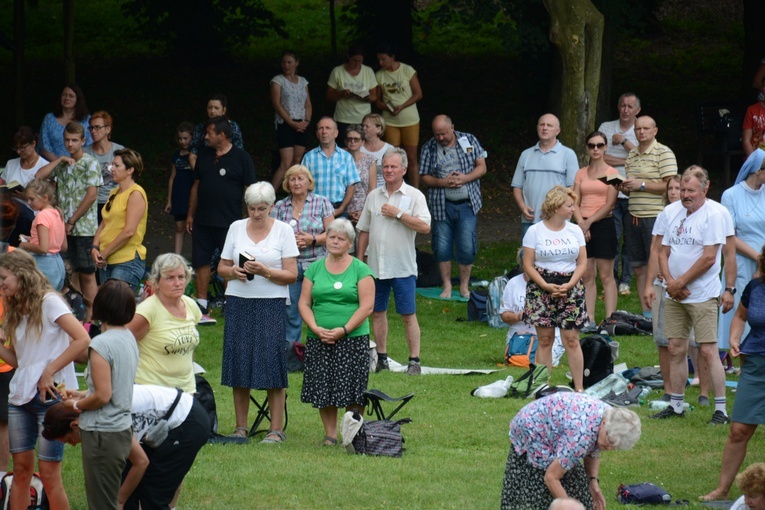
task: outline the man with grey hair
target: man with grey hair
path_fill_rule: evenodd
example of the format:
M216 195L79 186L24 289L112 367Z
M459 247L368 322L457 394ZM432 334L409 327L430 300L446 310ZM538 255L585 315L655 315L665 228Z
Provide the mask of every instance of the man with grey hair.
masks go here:
M420 330L416 315L415 297L417 272L416 255L414 242L417 233L426 234L430 232L431 217L424 195L417 189L404 182L408 162L406 152L398 147L387 151L383 157L383 177L386 184L371 191L368 195L357 226L359 232L357 253L363 256L368 251L368 264L375 276L375 303L373 313L373 329L378 357L377 371L388 369L387 348L388 323L387 312L390 293L393 289L397 314L401 314L410 353L407 374L416 375L421 374L420 359Z
M626 92L619 97L618 104L619 119L603 122L598 130L606 135L607 145L604 161L617 170L622 179L626 178L625 163L630 150L634 149L638 144L634 129L636 119L641 109L639 96L631 92ZM632 271L626 246L623 242L625 228L624 224L628 211L628 196L619 191L617 202L612 210L617 232L617 258L614 265L614 272L618 286L619 293L624 296L629 295L632 276ZM619 275L619 264L621 260L621 275Z
M717 342L717 310L721 294L720 276L722 247L726 244L726 219L722 211L705 198L709 188L709 179L706 170L697 166L687 168L681 182L681 200L683 208L675 211L667 217L667 228L659 255L660 272L665 277L666 287L665 318L665 336L669 339L670 373L670 406L650 417L660 419L684 416L684 391L688 373L687 356L690 331L694 330L700 353L707 365L714 397L715 409L710 424L725 424L730 422L726 409L725 374L718 357ZM734 288L724 290L731 293L737 292Z
M531 225L540 221L541 206L548 191L557 185L572 187L579 166L577 157L573 150L563 145L557 138L560 131L560 121L554 114L545 114L539 118L537 126L537 134L540 141L532 147L523 151L519 159L511 184L515 201L522 214L521 240Z

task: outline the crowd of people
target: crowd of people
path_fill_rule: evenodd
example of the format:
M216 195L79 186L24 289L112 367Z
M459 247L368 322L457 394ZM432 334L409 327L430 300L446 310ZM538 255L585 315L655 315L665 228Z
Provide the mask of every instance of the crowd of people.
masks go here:
M314 123L318 147L308 148L308 133L315 116L306 79L298 75L299 55L286 50L270 87L280 164L269 180L259 180L238 124L229 118L225 94L210 95L205 123L178 125L165 207L175 223L174 252L157 256L146 281L152 295L136 305L135 296L146 274L146 236L149 197L138 182L145 165L139 152L111 141L114 120L106 110L89 115L82 89L72 83L64 88L55 111L45 116L39 135L24 125L11 138L19 158L9 161L3 174L3 242L18 249L0 255L6 346L0 346L0 358L15 368L8 392L9 451L14 460L14 497L21 501L31 476L38 423L45 425L37 456L48 497L65 505L60 466L64 442L82 443L88 503L94 508L149 508L159 500L170 503L202 444L202 432L183 437L187 448L183 455L138 444L160 416L172 416L171 427L204 428L206 420L192 396L197 391L191 362L200 337L196 325L212 323L208 291L213 275L225 281L225 319L221 383L232 388L236 424L232 436L246 439L251 389L266 390L271 422L262 444L284 443L287 378L285 342L303 342L303 325L307 326L305 371L301 400L318 408L327 447L338 443L338 409L362 410L368 380L370 331L377 347L377 371L387 370L388 308L391 290L403 323L409 355L406 374L421 374L420 326L416 315L416 234L429 235L442 283L441 299L468 298L472 267L478 249L477 224L487 153L474 135L456 130L451 118L441 113L431 121L432 137L419 149L421 87L414 68L398 61L392 47L379 48L377 74L363 64L363 49L353 46L327 82L327 98L335 104L334 116L322 116ZM721 205L707 198L709 173L694 164L680 174L673 151L657 141L657 121L640 113L640 99L626 92L618 100L619 117L586 136L587 165L581 167L574 151L559 142L560 120L546 113L537 122L538 143L521 154L512 180L513 196L521 213L521 275L507 286L501 314L513 333L537 335L536 362L551 367L565 353L576 393L584 389L579 333L594 331L599 277L607 316L617 308L618 295L628 295L634 273L643 314L652 320L668 405L652 419L683 417L688 352L696 352L703 398L715 400L711 424L729 424L724 372L717 353L718 345L742 357L740 394L757 396L762 378L757 272L762 273L764 151L754 146L733 187L724 193ZM589 508L605 508L597 477L599 450L632 447L641 434L638 417L574 393L550 397L519 412L511 425L511 446L502 496L503 508L536 507L572 495ZM765 409L736 401L719 487L705 499L725 498L744 459L746 447ZM92 340L60 294L70 280L86 305L84 323L100 322L101 330ZM78 392L72 361L88 362L87 392ZM570 415L578 412L576 444L553 444L572 427ZM192 241L191 269L180 254L187 233ZM452 290L452 260L457 261L459 290ZM185 295L194 270L196 299Z

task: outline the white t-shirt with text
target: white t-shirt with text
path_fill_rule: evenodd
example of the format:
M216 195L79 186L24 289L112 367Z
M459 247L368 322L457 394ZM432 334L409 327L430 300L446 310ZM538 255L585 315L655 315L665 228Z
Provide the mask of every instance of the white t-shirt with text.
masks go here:
M562 229L558 231L549 230L545 225L543 220L530 227L523 239L523 248L533 248L535 252L534 264L539 268L557 272L569 273L575 270L580 249L584 248L586 244L583 232L578 226L567 221Z

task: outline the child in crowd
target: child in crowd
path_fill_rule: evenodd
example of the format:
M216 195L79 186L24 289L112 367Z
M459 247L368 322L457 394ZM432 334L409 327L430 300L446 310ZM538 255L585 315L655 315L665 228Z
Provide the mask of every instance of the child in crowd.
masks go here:
M31 237L21 235L19 247L30 253L35 258L38 267L48 279L54 289L60 291L64 282L65 274L64 262L59 252L67 250L67 242L65 228L65 222L62 211L55 207L55 191L52 184L48 181L36 179L29 183L26 189L26 197L30 206L36 213L31 230Z
M194 127L190 122L181 122L177 129L177 142L180 148L173 156L169 179L167 203L165 207L165 212L172 214L175 220L175 234L174 253L181 254L183 248L190 191L193 183L192 167L189 160L189 149L192 139Z

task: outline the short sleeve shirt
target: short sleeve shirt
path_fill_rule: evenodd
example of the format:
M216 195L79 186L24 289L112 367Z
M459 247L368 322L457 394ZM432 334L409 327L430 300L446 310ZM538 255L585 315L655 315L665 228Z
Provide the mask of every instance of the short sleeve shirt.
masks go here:
M292 228L288 224L275 219L267 237L258 243L253 242L246 232L246 227L249 219L243 219L235 222L229 228L221 255L221 259L232 260L235 266L239 266L239 257L241 252L246 252L255 257L256 260L273 269L283 269L282 260L286 258L296 258L299 253ZM245 298L288 298L288 286L280 285L260 275L254 275L254 279L243 282L237 279L228 282L225 295Z
M334 216L334 209L327 198L308 192L303 210L298 218L294 217L291 195L276 203L272 211L271 216L289 225L294 233L301 232L312 234L317 236L324 232L324 219ZM300 250L298 261L304 271L314 261L325 256L327 252L324 245L310 245Z
M328 157L320 146L309 151L303 156L302 164L310 170L315 180L315 194L328 198L333 205L344 200L347 187L359 182L360 178L353 157L346 151L335 145L335 151Z
M40 156L39 157L31 169L25 169L21 167L20 158L11 159L7 161L6 166L1 175L3 179L6 183L10 183L14 181L19 182L24 188L34 179L36 174L39 169L48 164L47 160Z
M376 72L376 79L382 93L382 101L387 105L398 106L406 102L413 95L411 87L411 80L416 74L415 69L406 64L400 63L399 68L394 71L389 71L381 69ZM404 127L414 125L420 123L420 119L416 103L405 108L394 117L387 108L383 110L383 117L387 125L395 127Z
M747 322L750 326L750 330L748 334L741 343L740 350L742 354L749 355L756 355L765 356L765 287L762 283L761 278L755 278L748 283L741 295L741 303L747 310Z
M362 65L359 73L355 77L346 71L344 64L333 69L328 80L328 86L338 91L348 90L362 97L368 95L369 91L375 88L377 84L374 72L370 67ZM352 96L351 97L339 100L336 105L334 115L334 119L338 122L349 124L360 124L364 116L371 112L371 104L356 97Z
M765 106L758 102L758 103L751 105L746 111L743 124L743 129L751 129L752 132L750 141L754 149L755 148L765 149L765 120Z
M630 151L625 166L627 177L648 182L662 182L665 178L677 174L677 163L674 153L666 146L656 141L642 153L638 152L638 147ZM629 199L629 213L638 218L655 218L660 213L664 206L662 195L652 193L645 191L631 191Z
M100 187L103 183L101 169L97 161L91 155L83 154L79 161L72 165L68 165L64 162L60 163L54 170L52 174L57 183L57 191L58 203L64 214L64 218L68 220L80 205L84 199L89 187ZM97 203L95 200L90 208L76 221L71 234L73 236L94 236L98 227L97 212Z
M248 153L232 145L228 152L216 158L216 151L208 146L200 151L194 171L194 179L199 181L197 192L198 204L195 220L198 224L210 227L223 228L228 228L232 222L241 218L243 214L243 200L244 188L257 181L254 165Z
M564 470L568 471L587 455L598 450L597 445L598 434L603 421L603 416L608 405L597 399L581 393L561 392L532 402L521 409L511 421L509 434L513 447L518 455L527 454L528 462L536 468L545 470L557 459Z
M103 154L96 153L91 144L83 149L85 153L91 156L97 161L101 171L103 183L99 188L97 202L103 205L108 200L110 191L119 185L113 179L112 173L110 167L114 159L114 152L125 147L112 141L110 150Z
M575 152L558 141L549 151L543 152L540 147L539 143L523 152L520 157L512 181L511 186L515 188L522 188L525 203L535 211L534 224L540 220L541 206L548 191L557 185L569 187L573 186L576 174L580 167ZM528 222L523 216L522 222Z
M721 247L726 241L726 228L724 216L706 203L691 215L687 215L687 210L683 208L667 218L667 232L662 241L662 245L671 247L668 261L670 276L677 278L688 271L691 267L701 256L706 246L719 245L713 266L686 286L691 293L682 303L700 303L720 296L721 284L719 275L721 268Z
M141 316L150 324L147 333L138 343L139 353L139 362L135 382L142 384L151 384L173 388L179 388L188 393L194 393L196 389L193 367L193 354L200 341L197 324L201 317L201 311L194 301L186 295L181 298L185 307L185 316L181 318L175 316L168 311L155 294L139 304L135 313Z
M523 239L523 248L533 248L535 252L534 265L545 270L566 273L573 272L576 268L576 264L580 249L584 248L586 244L582 231L578 226L567 221L561 231L555 231L548 229L544 222L536 223L529 228Z
M358 309L359 305L358 282L364 278L373 276L369 267L354 256L350 265L343 273L337 274L330 273L326 268L325 259L318 260L309 267L305 274L305 278L312 282L312 308L317 325L327 329L343 327ZM369 334L369 324L367 318L358 327L348 333L349 338ZM308 337L317 338L312 331L308 330Z
M281 74L272 78L271 82L279 85L281 89L280 98L280 104L285 109L292 119L306 119L306 101L308 97L308 81L302 77L298 77L298 81L294 83ZM282 124L284 121L278 113L275 113L275 124Z

